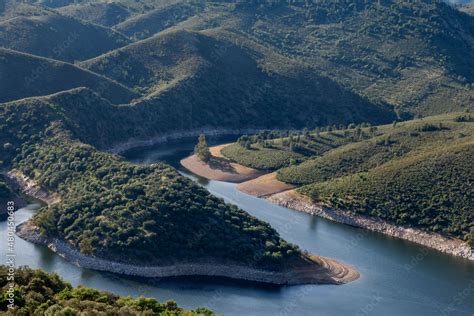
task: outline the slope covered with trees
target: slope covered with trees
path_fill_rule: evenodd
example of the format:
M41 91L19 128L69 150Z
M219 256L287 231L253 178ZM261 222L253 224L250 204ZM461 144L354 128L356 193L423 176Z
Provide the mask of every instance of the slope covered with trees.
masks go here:
M130 17L133 11L120 3L107 2L99 3L89 2L91 3L77 3L59 8L58 10L62 15L69 16L74 18L91 22L103 26L110 27L124 21Z
M390 120L394 117L390 110L382 104L375 104L341 87L328 78L322 77L303 64L291 61L243 38L226 33L226 38L219 32L207 32L170 31L80 64L90 69L110 77L132 88L143 88L146 97L136 102L135 106L157 107L183 114L173 125L182 128L193 128L204 126L246 127L251 126L269 127L276 126L301 127L306 124L325 124L358 121L370 121L377 122Z
M203 3L198 1L192 2L183 1L179 2L167 4L165 3L159 3L156 9L134 16L115 26L114 29L124 34L133 39L138 40L144 39L153 35L161 31L176 25L202 10Z
M427 115L472 107L474 99L472 85L474 78L473 68L474 18L459 11L442 1L355 1L337 2L324 0L312 2L296 2L290 5L284 5L280 2L262 4L258 1L243 2L237 9L237 13L250 17L244 27L240 24L244 32L259 42L274 47L282 53L304 61L343 84L374 100L383 100L395 106L400 113L407 113Z
M292 136L293 142L307 146L308 142L302 139L312 139L317 143L323 141L327 145L305 156L304 162L293 161L293 165L278 170L277 179L281 181L299 186L299 192L309 196L316 202L321 202L337 208L382 218L396 224L416 227L473 242L471 231L474 229L473 204L473 186L474 176L471 159L474 146L474 121L468 112L447 115L430 117L420 120L400 122L390 125L342 130L312 134ZM288 137L266 140L268 149L261 147L265 137L259 136L250 137L258 141L249 149L243 149L237 154L232 150L223 150L224 154L239 162L249 166L258 167L252 162L256 155L260 155L263 160L281 156L285 152L292 152L283 142L289 143ZM336 143L327 139L339 140Z
M159 315L204 316L214 315L214 313L204 308L198 308L193 311L186 310L180 307L173 300L161 303L155 299L142 297L136 298L120 296L108 292L86 287L73 287L68 283L64 282L57 274L53 274L27 268L20 268L15 270L15 280L16 286L14 291L15 299L15 309L7 309L8 287L9 281L7 280L8 270L6 266L0 266L0 288L2 292L0 299L0 310L3 315L109 315L113 316L124 315Z
M87 87L95 91L113 103L127 103L138 95L126 87L114 81L99 75L75 66L71 64L35 56L6 49L0 48L0 102L5 102L29 97L45 95L80 87Z
M213 196L201 187L180 175L171 167L160 164L141 167L125 161L116 156L101 152L74 139L74 134L87 126L76 126L81 123L81 117L90 124L99 126L106 123L88 118L99 118L95 114L68 102L74 113L65 107L58 107L52 101L65 95L59 95L44 99L32 99L5 104L0 107L1 128L0 143L9 145L2 148L5 165L10 168L16 168L45 188L60 193L61 202L41 209L34 217L34 221L45 235L57 237L68 242L83 253L124 262L139 264L172 264L176 262L205 262L232 263L261 268L278 270L293 264L305 264L300 251L280 238L274 229L243 211ZM144 262L133 258L147 258ZM124 123L118 120L116 127Z
M141 94L143 99L136 103L139 107L154 108L165 117L164 122L172 122L181 128L191 128L228 126L296 128L365 121L376 123L393 120L395 114L402 118L472 108L474 99L472 85L473 18L442 2L410 1L389 1L379 2L353 1L349 4L326 1L309 2L265 1L209 1L205 2L169 1L162 2L118 0L113 2L101 1L94 3L60 1L56 3L42 2L43 7L24 4L9 5L2 18L4 45L36 54L70 61L91 58L80 65L117 81ZM72 42L63 37L70 31L78 36ZM172 118L171 108L182 114L179 119ZM62 32L60 37L54 35L60 24ZM58 91L64 87L60 85L45 93ZM10 23L19 36L12 36ZM106 25L101 27L90 22Z
M50 13L46 15L36 16L19 16L0 22L0 46L44 57L71 62L88 59L106 52L128 44L129 40L123 35L110 29L71 18L63 16L57 13Z
M119 261L133 260L127 263L144 264L143 260L134 258L146 258L146 265L172 264L178 262L216 261L221 263L230 262L269 268L280 268L283 264L298 260L299 252L294 246L286 244L270 226L213 196L196 184L180 175L170 167L158 164L147 167L140 167L94 150L92 147L71 141L64 135L55 135L57 131L51 130L46 134L49 140L23 148L14 165L25 174L39 182L42 187L60 193L62 200L59 204L40 210L34 218L35 224L39 226L44 234L60 237L85 253ZM256 260L255 254L262 254Z

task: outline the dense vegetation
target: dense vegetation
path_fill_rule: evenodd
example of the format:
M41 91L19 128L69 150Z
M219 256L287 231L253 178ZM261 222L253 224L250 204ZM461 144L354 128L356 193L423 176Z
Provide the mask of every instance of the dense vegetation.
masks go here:
M132 90L109 79L82 69L71 64L47 59L6 49L0 48L0 102L5 102L18 99L40 95L46 95L74 88L83 87L87 87L99 93L113 103L125 103L137 96Z
M254 23L247 21L248 26L243 31L259 42L277 48L280 53L303 61L326 73L346 87L350 87L374 100L383 100L395 106L399 114L408 113L428 115L472 107L474 98L472 86L474 78L473 52L474 18L460 12L443 1L367 1L361 0L340 2L328 0L297 2L283 7L279 1L266 5L255 5L260 1L246 2L237 11L242 14L255 15Z
M247 265L277 269L299 258L300 253L297 248L284 242L272 228L233 206L227 205L191 181L181 176L169 166L157 165L142 167L126 162L112 155L100 152L93 147L75 140L77 135L81 140L100 144L132 133L126 119L128 112L122 113L119 109L132 110L132 107L116 107L87 90L79 90L46 98L35 98L4 104L0 108L0 154L7 168L18 168L46 188L60 193L62 203L39 210L35 220L45 233L64 239L85 253L93 253L97 255L122 261L133 258L147 258L147 263L164 264L179 261L202 261L225 262L231 261ZM87 94L88 103L83 103L79 96ZM146 125L136 124L145 131Z
M155 299L142 297L137 298L123 297L107 292L81 286L73 288L70 284L66 283L57 275L27 268L20 268L15 270L15 286L14 293L15 309L8 309L8 284L7 277L8 269L4 266L0 266L0 288L2 289L0 299L0 310L3 315L98 315L120 316L125 315L157 315L208 316L215 314L204 308L199 308L194 311L185 310L172 301L161 303Z
M467 194L466 180L454 171L463 169L470 151L466 147L471 139L470 118L458 118L445 121L406 123L375 129L368 126L341 128L340 124L368 122L372 124L473 107L474 18L439 1L364 1L338 2L327 0L310 2L290 1L105 1L34 0L21 2L9 0L0 2L0 45L4 46L0 51L0 102L17 101L0 105L0 153L4 167L15 166L47 188L61 192L61 204L42 209L34 219L44 232L65 239L83 252L122 259L132 252L149 255L154 262L209 259L246 261L259 253L255 265L277 266L300 256L297 249L281 240L273 229L242 211L223 203L164 165L138 167L97 150L134 138L148 138L168 132L202 128L311 128L308 132L270 137L261 135L225 149L223 153L234 160L256 168L273 170L285 167L277 176L288 183L311 185L301 190L314 197L349 208L348 193L371 206L365 208L354 202L354 209L396 221L466 238L472 220L465 210L472 208L460 194ZM436 186L417 187L417 192L409 190L418 183L426 185L429 173L424 172L402 183L388 182L377 170L387 168L396 174L411 171L411 161L427 164L453 163L453 168L439 173L439 182L449 188L446 198L438 198L439 190ZM391 183L390 197L381 193L369 198L363 188L351 188L343 178L368 175L373 186L380 190ZM395 208L386 208L396 196L407 196ZM436 150L441 144L451 145L443 154ZM329 125L331 130L312 130L316 127ZM451 201L455 207L436 207ZM415 157L436 157L420 161ZM424 223L420 214L428 214Z
M313 128L322 125L369 121L373 124L392 121L396 115L403 118L473 107L473 18L441 2L413 1L386 1L382 3L357 0L348 4L325 0L313 2L263 1L140 1L123 0L109 1L70 1L56 0L24 3L8 0L0 8L0 42L5 47L65 61L79 61L76 66L91 70L118 82L139 94L133 94L110 80L64 66L50 68L44 60L32 62L34 84L24 85L21 81L30 76L20 64L12 62L11 57L1 67L7 69L9 75L1 76L2 86L14 85L23 89L5 89L0 102L22 97L43 95L86 85L113 103L127 103L136 96L136 117L153 118L149 135L132 135L146 137L163 131L207 127Z
M166 109L170 112L182 115L173 123L184 128L197 128L203 126L213 126L231 128L238 128L258 126L265 127L287 126L301 128L306 125L345 123L356 121L388 122L392 120L394 116L386 106L372 103L339 86L329 79L321 76L306 66L272 53L261 46L253 43L242 37L228 33L223 35L216 31L202 32L193 32L181 30L160 33L152 37L82 63L80 65L117 81L147 96L134 105ZM285 65L283 70L279 65Z
M88 59L108 51L125 45L131 42L124 35L109 29L60 15L56 13L48 12L48 14L34 17L26 16L20 16L0 22L0 46L23 52L64 61L72 62L80 60Z
M224 203L193 182L181 176L171 167L164 165L139 166L123 161L116 157L96 151L90 146L70 141L67 136L53 128L45 136L49 139L34 145L24 146L16 159L15 167L40 183L41 187L59 192L62 200L59 204L44 208L35 215L34 220L44 234L60 237L87 254L92 254L121 261L132 261L136 258L146 258L146 264L169 264L177 262L228 261L263 267L276 268L299 257L299 251L279 238L278 233L269 226L235 207ZM142 260L135 259L135 263L145 264Z
M400 225L412 225L417 227L470 241L474 245L471 232L474 227L474 218L472 210L474 206L473 183L474 177L471 158L474 154L472 138L469 142L444 147L440 150L429 151L405 156L373 168L366 172L356 172L344 177L334 178L326 182L319 182L302 188L301 192L310 196L317 201L322 201L339 208L379 217Z
M333 149L327 148L314 153L299 164L280 169L277 178L285 182L303 186L300 191L316 200L344 209L382 218L401 225L410 225L471 241L474 224L473 212L473 186L474 176L472 165L474 126L470 113L432 117L420 120L402 122L376 127L368 127L319 133L323 139L330 135L344 141L338 143ZM240 152L236 159L252 161L258 148L246 149L235 143L234 148L240 147ZM277 157L283 149L272 149L260 155L269 160L274 153ZM272 139L272 143L288 142L288 137ZM263 140L262 136L254 136L253 139ZM307 138L314 134L308 133Z

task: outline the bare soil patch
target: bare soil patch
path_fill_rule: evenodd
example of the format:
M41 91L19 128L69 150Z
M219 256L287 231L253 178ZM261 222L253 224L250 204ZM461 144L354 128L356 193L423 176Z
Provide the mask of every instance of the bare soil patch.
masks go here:
M212 147L211 146L210 151L212 155L212 159L207 163L204 162L195 155L186 158L180 161L181 165L195 174L210 180L215 180L228 182L239 183L257 178L264 174L263 172L235 163L226 158L221 154L220 150L229 144Z
M276 179L277 173L273 171L273 173L266 174L254 179L239 184L237 188L241 191L245 193L259 197L263 197L282 192L296 188L295 186L285 183Z

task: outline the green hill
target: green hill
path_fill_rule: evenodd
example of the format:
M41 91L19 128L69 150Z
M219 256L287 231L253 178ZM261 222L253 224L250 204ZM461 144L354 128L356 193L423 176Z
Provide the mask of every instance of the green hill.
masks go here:
M463 239L473 241L471 232L474 228L472 182L474 178L471 159L474 146L474 121L468 113L458 113L405 122L394 125L379 126L377 129L361 128L359 134L363 136L355 141L349 141L354 130L345 130L322 133L318 138L326 140L327 148L309 155L302 163L280 169L276 178L284 182L302 186L298 191L311 197L317 202L323 202L341 209L378 217L400 225L409 225ZM290 150L281 146L282 139L274 139L270 144L276 144L262 152L258 144L249 149L241 149L238 155L231 151L222 151L231 158L247 165L254 166L251 159L257 154L268 160ZM327 141L327 134L340 140L336 143ZM294 144L308 145L307 141L302 140L298 142L294 139ZM307 137L314 143L315 135L310 133Z
M40 209L33 219L45 235L54 236L66 241L84 253L128 263L145 264L141 258L146 258L146 264L171 264L178 262L205 262L232 263L274 270L278 270L294 264L306 264L298 248L283 241L274 229L243 211L213 196L199 185L181 175L171 167L161 164L139 166L125 161L116 156L101 152L89 145L85 145L73 137L75 133L86 126L81 126L81 120L90 117L89 123L99 128L108 122L71 102L66 106L59 107L53 102L59 98L66 98L67 92L47 98L35 98L3 104L0 108L0 135L0 144L11 144L0 149L6 166L18 169L45 188L60 193L61 203ZM70 91L69 101L74 101L74 95L92 94L86 90ZM96 102L92 102L99 114L102 108ZM109 131L104 137L116 135ZM116 127L125 123L118 121ZM113 123L114 117L107 117Z
M386 127L382 129L384 135L357 144L344 146L297 167L282 170L278 178L287 181L303 183L314 183L302 188L301 191L317 200L323 201L340 208L380 217L399 224L415 226L468 240L470 232L474 227L472 182L474 178L471 159L474 146L474 126L472 121L458 122L453 121L454 115L446 117L435 117L420 121L407 122L396 128Z
M19 2L14 0L5 0L0 3L0 21L8 20L9 19L20 16L24 16L28 17L35 16L41 16L46 15L51 13L51 10L43 7L31 5L23 2Z
M114 29L124 34L133 39L138 40L144 39L181 22L198 13L201 9L201 5L198 1L194 2L181 1L181 3L164 4L153 10L133 17L115 26Z
M374 104L342 88L330 79L320 76L309 67L273 53L265 48L245 39L226 32L205 32L173 31L164 33L85 62L81 65L136 89L141 86L147 97L137 102L134 106L152 108L161 108L167 117L172 117L173 121L165 121L177 129L197 128L202 126L235 128L252 127L299 127L310 125L370 121L374 122L391 121L395 117L389 108L379 104Z
M124 21L130 17L133 11L132 11L127 7L119 3L107 2L103 3L96 3L74 4L57 9L62 15L69 16L78 19L87 21L104 26L110 27Z
M53 93L78 87L88 87L96 91L109 100L114 103L127 103L136 96L134 92L123 86L109 79L91 72L77 67L71 64L66 63L0 48L0 102L4 102L28 97L46 95Z
M274 47L284 54L304 61L348 87L350 87L374 100L382 100L394 105L402 112L426 115L472 107L474 103L472 84L474 79L473 49L474 29L474 18L462 13L441 1L351 1L350 5L325 0L306 4L283 5L280 1L272 5L252 5L246 2L237 8L235 15L241 14L248 17L247 22L242 31L261 43Z
M472 108L474 103L473 68L474 18L441 1L396 1L370 2L359 0L344 4L327 0L306 3L282 1L209 1L205 2L169 1L162 2L121 0L115 2L99 1L95 3L60 1L52 7L63 6L57 11L85 20L111 26L136 41L160 35L163 30L177 30L198 31L202 34L219 34L221 42L238 40L245 46L259 46L307 67L309 71L330 79L345 88L370 99L372 103L387 103L395 107L400 117L424 116ZM59 37L53 32L61 23L64 35L74 28L79 33L78 47L71 47L63 60L71 61L92 58L125 44L128 40L116 32L61 15L51 13L38 17L21 17L2 22L4 29L0 42L5 46L39 55L57 58L51 51L41 51L55 46ZM171 70L148 57L162 54L162 60L173 59L173 54L166 49L162 52L138 50L139 57L134 52L131 65L122 71L138 70L139 74L133 79L131 74L125 75L132 85L143 92L149 92L150 85L164 85L175 77L177 69ZM134 45L113 58L109 55L103 62L124 63L120 59L138 48ZM180 66L179 72L187 74L193 71L193 63ZM142 64L143 60L154 64L163 68L161 73ZM37 48L38 38L55 41ZM10 37L14 29L20 36ZM94 51L81 52L86 46ZM256 58L263 52L258 48ZM149 43L148 47L160 48ZM283 64L288 60L280 59ZM110 68L103 71L110 73Z
M35 55L71 62L88 59L106 52L128 44L129 40L124 36L119 33L103 27L53 13L40 16L20 16L0 22L0 46Z
M206 316L215 314L204 308L199 308L194 311L185 310L172 301L161 303L155 299L142 297L136 298L119 296L108 292L86 287L73 287L68 283L64 282L58 275L28 268L20 268L15 270L15 309L8 309L7 292L9 283L7 280L8 270L6 266L0 266L0 288L3 294L0 298L0 309L3 315L107 315L115 316L124 315L167 315Z

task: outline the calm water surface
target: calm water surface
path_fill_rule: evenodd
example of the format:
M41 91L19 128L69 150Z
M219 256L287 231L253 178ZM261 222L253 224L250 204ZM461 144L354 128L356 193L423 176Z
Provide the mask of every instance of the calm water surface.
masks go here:
M206 307L226 315L474 315L474 263L437 252L415 244L339 224L271 204L263 200L236 191L236 185L217 181L206 181L180 170L185 175L205 186L209 191L231 203L235 204L262 220L268 222L286 239L313 253L339 259L356 267L363 274L359 280L343 286L318 285L282 287L277 288L235 284L221 281L165 280L147 283L107 273L96 272L71 265L44 247L32 244L16 238L17 264L38 268L57 273L74 285L83 285L111 291L118 294L136 296L141 295L155 297L161 301L172 299L187 308ZM139 163L150 163L164 160L178 168L180 159L186 156L192 149L194 142L182 142L176 144L138 151L126 155L130 160ZM20 223L33 215L39 205L31 205L16 212L16 222ZM6 222L0 222L0 235L6 237ZM5 244L1 243L0 255L5 258Z

